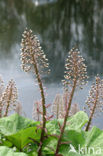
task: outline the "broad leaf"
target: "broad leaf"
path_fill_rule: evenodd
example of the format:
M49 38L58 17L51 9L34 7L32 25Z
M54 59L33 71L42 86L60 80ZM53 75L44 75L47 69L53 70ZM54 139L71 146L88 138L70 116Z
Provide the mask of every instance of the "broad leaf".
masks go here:
M0 146L0 156L29 156L27 154L20 152L14 152L13 150L3 146Z
M74 115L73 116L68 118L68 120L66 128L72 130L78 130L82 129L84 125L88 122L88 117L86 113L82 111L80 111Z
M87 114L82 111L79 112L74 115L75 116L69 117L68 118L67 124L65 129L68 130L68 129L71 130L79 130L88 122L88 118ZM47 129L49 133L56 134L60 132L60 131L59 127L58 122L62 125L63 123L63 119L59 120L61 119L57 120L53 120L48 122L47 125Z
M81 111L79 112L73 116L68 118L67 125L65 129L65 132L62 139L62 142L70 142L77 150L77 145L80 144L84 144L85 140L84 134L82 134L81 130L83 126L87 123L88 119L88 116L83 112ZM58 121L61 125L63 124L63 120L52 120L54 121L49 121L47 124L48 135L49 134L55 134L59 135L60 133L60 129L58 123ZM45 153L47 153L52 154L53 152L52 148L53 149L56 150L57 140L58 139L54 137L50 137L45 141L45 145L44 149ZM60 149L61 153L63 153L63 151L66 155L69 152L70 148L70 144L66 145L62 145Z
M13 143L13 145L15 145L18 149L22 149L23 148L29 143L33 142L32 139L35 139L35 141L39 141L40 139L41 130L39 129L38 131L36 127L29 127L31 128L27 128L20 131L12 135L7 136L7 139Z
M9 135L14 134L20 130L26 128L30 126L30 124L34 124L32 123L34 122L28 119L18 115L19 114L14 114L8 117L5 117L0 119L0 132L5 135Z
M85 131L81 131L81 132L78 136L75 134L79 132L74 131L74 133L70 134L70 130L68 133L69 134L68 139L72 141L71 145L69 146L61 146L60 153L61 153L66 156L80 156L78 155L83 156L103 156L103 130L101 130L95 127L93 127L90 131L86 132ZM74 150L74 152L69 152L72 150Z

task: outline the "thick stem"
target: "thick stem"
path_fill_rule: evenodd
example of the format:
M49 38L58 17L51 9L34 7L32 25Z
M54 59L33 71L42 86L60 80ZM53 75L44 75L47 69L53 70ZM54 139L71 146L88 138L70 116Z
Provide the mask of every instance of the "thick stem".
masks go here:
M43 116L43 117L42 121L43 119L43 125L41 135L39 147L38 152L38 156L41 156L42 154L42 146L44 138L45 131L46 121L46 117L45 119L46 115L45 101L45 99L44 92L42 83L39 73L38 68L34 57L33 55L34 67L36 76L40 90L42 101Z
M67 118L68 120L69 110L70 110L73 97L76 86L77 81L75 78L74 82L70 96L67 108L66 113L64 119L63 126L62 126L60 135L58 141L56 149L55 156L57 156L57 155L59 151L59 149L61 142L62 137L66 126Z
M86 127L85 131L88 131L90 127L92 119L93 119L93 117L96 107L98 99L99 94L98 89L98 85L97 83L96 94L95 100L94 104L91 114L89 118L89 120Z

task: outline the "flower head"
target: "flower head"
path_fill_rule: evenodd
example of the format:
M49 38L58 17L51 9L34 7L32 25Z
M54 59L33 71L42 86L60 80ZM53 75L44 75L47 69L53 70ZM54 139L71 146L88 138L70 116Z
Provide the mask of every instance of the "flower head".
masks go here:
M10 80L5 90L2 95L1 100L0 98L0 102L2 105L2 111L4 112L1 112L5 115L3 116L7 116L8 114L11 110L15 110L16 106L18 102L17 101L18 96L17 93L17 89L15 85L15 82L12 80Z
M22 34L23 38L21 44L22 48L21 49L21 57L22 65L22 69L26 72L30 70L31 70L32 66L35 64L37 64L38 67L41 72L44 70L42 69L48 68L49 65L48 60L46 57L46 56L41 48L40 43L36 35L33 35L32 30L28 30L26 29L23 34L23 36ZM49 70L48 71L49 73Z
M96 113L98 113L102 111L103 109L103 80L101 80L99 76L96 76L95 81L95 83L93 83L90 90L89 95L87 99L86 103L89 109L90 113L93 113L93 115Z
M77 82L75 83L79 86L83 85L87 82L84 80L88 78L87 75L87 70L86 72L87 68L85 64L84 65L84 60L80 54L79 50L75 48L74 48L70 50L68 57L66 61L65 68L66 69L64 77L65 78L64 83L64 85L68 85L72 86L75 80Z

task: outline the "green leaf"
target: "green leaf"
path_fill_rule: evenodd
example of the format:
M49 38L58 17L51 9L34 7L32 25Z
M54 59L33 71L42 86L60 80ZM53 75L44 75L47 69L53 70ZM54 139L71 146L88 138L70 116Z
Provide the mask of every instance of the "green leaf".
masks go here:
M20 152L15 152L11 149L7 148L9 147L0 146L0 156L29 156L27 154Z
M36 127L30 127L25 129L24 129L12 135L7 136L7 139L13 143L13 145L15 145L18 149L22 149L29 143L34 142L30 139L36 139L34 140L39 141L40 140L41 130L39 129L38 131Z
M32 125L33 123L34 122L28 119L18 115L19 114L14 114L8 117L5 117L0 119L0 132L5 135L9 135L14 134L20 130L25 128L30 127L31 123Z
M54 154L54 151L56 150L56 145L57 145L57 139L53 137L48 137L48 139L47 139L43 142L43 152L44 152L44 156L45 154ZM52 150L52 149L54 149ZM53 151L53 150L55 150Z
M12 147L13 143L7 140L3 140L5 141L2 141L1 146L3 146Z
M88 132L84 132L85 139L85 143L81 146L84 147L85 146L89 148L94 148L95 153L97 153L100 147L102 156L103 154L103 130L98 129L100 128L94 127L89 131Z
M77 148L78 143L79 144L84 144L85 140L85 138L82 133L81 130L83 126L87 123L88 119L88 118L87 114L82 111L79 112L73 116L68 118L67 125L65 129L65 132L62 139L62 142L71 142L73 146L74 146ZM60 129L58 123L58 121L61 125L63 124L63 120L53 120L54 121L49 121L46 126L48 131L48 134L55 134L59 135L60 133ZM50 149L52 149L56 150L57 140L58 139L54 137L50 137L46 140L44 141L45 145L44 150L45 154L47 153L51 154L54 152ZM66 154L68 153L70 149L69 144L67 145L62 145L60 149L61 152ZM49 144L49 148L48 146Z
M27 155L29 156L38 156L37 152L32 152Z
M72 117L68 117L67 124L65 130L81 130L82 127L88 122L88 118L87 114L82 111L81 111L77 113L73 116ZM50 133L55 134L59 134L60 132L60 131L59 127L58 122L62 125L63 123L63 119L58 119L60 120L55 120L49 121L46 125L48 132L48 133L52 134Z
M80 130L82 127L83 129L83 127L88 121L88 117L86 113L82 111L78 112L74 115L68 118L66 129L73 130Z
M82 129L86 122L88 122L88 118L86 114L81 111L79 112L73 116L68 118L67 124L65 130L65 132L62 139L62 142L71 142L66 145L64 144L60 146L60 153L64 156L99 156L103 156L103 130L101 130L95 127L93 127L90 131L86 132L82 130ZM37 124L38 126L39 122L35 122L15 114L9 117L4 118L0 119L0 120L1 142L3 136L4 140L6 137L6 140L3 141L3 145L11 147L12 145L17 147L20 151L25 149L26 154L21 152L18 153L13 151L13 150L6 147L0 146L0 156L27 156L37 156L37 150L38 146L36 144L32 139L33 139L38 142L40 141L41 129L37 129ZM56 149L57 142L57 138L53 136L48 136L48 138L44 140L43 145L43 156L53 156ZM60 133L58 122L62 125L63 121L64 120L55 120L51 121L48 121L46 125L48 132L48 134L55 134L59 135ZM84 152L85 153L80 152L79 154L79 148L83 148ZM88 150L90 148L94 148L94 154L92 150L89 153ZM75 149L74 153L71 149L72 146ZM30 142L31 143L31 147L27 146ZM100 150L101 148L101 155L97 153L100 152L99 148ZM85 151L85 148L87 148L87 151Z
M93 127L90 131L86 132L82 130L81 132L75 131L74 132L70 130L69 132L68 130L68 139L72 141L71 144L73 146L77 153L73 152L70 152L71 149L70 146L62 145L60 149L60 153L66 156L80 156L78 155L83 156L103 156L103 130L98 129L100 128ZM84 150L81 150L82 149Z
M14 114L8 117L5 117L0 119L0 131L2 135L6 138L6 141L0 141L2 142L1 145L2 147L2 145L10 147L12 144L18 148L18 149L22 149L26 144L27 146L27 144L32 142L33 141L28 138L31 138L37 140L39 140L40 136L41 130L38 130L36 133L37 128L36 125L40 123L39 122L35 122L26 118L22 117L17 114Z

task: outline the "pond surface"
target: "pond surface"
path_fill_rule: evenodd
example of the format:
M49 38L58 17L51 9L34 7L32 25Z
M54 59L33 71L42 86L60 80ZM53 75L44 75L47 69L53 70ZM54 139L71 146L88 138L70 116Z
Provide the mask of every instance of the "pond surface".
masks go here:
M28 117L32 117L32 108L34 101L40 99L39 90L36 85L35 78L32 74L27 74L23 72L20 68L20 49L21 35L26 27L31 28L35 34L39 37L42 47L48 58L50 63L51 73L48 77L44 75L44 80L47 92L47 103L52 103L56 93L62 93L63 91L61 80L63 79L64 71L64 67L65 59L69 50L74 46L78 46L81 52L82 56L86 59L86 63L88 67L88 74L90 78L87 86L82 90L77 90L75 94L74 101L79 104L80 109L82 109L85 103L92 81L98 72L101 77L103 76L103 0L90 0L86 1L78 0L32 0L20 0L20 2L17 0L0 0L0 73L3 77L6 84L12 77L16 82L19 94L19 99L23 106L24 111ZM94 120L97 126L103 128L103 124L102 121L103 115Z

